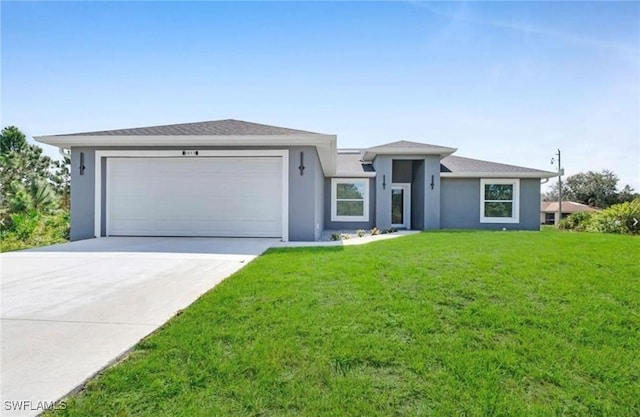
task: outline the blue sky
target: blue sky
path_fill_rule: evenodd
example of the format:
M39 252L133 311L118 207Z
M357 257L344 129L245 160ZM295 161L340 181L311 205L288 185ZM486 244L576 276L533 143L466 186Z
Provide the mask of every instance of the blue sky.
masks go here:
M546 169L557 148L561 148L567 175L588 170L613 169L624 183L640 190L640 2L492 2L474 3L374 2L258 2L2 2L1 124L19 126L28 136L232 118L338 135L339 147L365 147L402 139L458 147L457 155Z

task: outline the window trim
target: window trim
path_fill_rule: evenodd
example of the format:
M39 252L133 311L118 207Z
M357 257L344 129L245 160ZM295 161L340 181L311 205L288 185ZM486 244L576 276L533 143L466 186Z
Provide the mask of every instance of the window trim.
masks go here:
M369 222L369 207L370 203L369 184L370 180L367 178L331 178L331 221L340 222ZM353 184L355 183L364 183L363 212L363 216L341 216L337 215L337 184ZM355 202L359 200L351 200Z
M520 180L518 179L492 178L481 178L480 185L480 223L519 223L519 204L520 196L519 198ZM485 185L489 184L508 184L513 185L513 200L485 200ZM512 202L512 217L485 217L485 202L499 201Z

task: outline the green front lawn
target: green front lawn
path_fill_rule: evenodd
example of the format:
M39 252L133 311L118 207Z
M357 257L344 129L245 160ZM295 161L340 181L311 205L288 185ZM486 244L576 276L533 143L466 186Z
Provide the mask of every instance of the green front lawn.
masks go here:
M70 399L58 415L241 416L391 416L395 415L432 416L636 416L640 415L640 239L629 236L549 232L430 232L362 246L271 250L214 289L142 343L122 362L88 384L85 390Z

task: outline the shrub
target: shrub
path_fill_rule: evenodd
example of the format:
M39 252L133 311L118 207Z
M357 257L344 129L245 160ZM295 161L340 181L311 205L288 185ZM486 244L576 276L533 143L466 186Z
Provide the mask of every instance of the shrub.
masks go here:
M6 252L24 249L31 247L24 242L26 241L21 240L14 234L4 232L0 237L0 252Z
M342 237L340 233L332 233L331 236L331 240L334 241L338 241L342 239Z
M41 213L53 213L59 206L59 201L51 185L43 180L31 182L28 186L18 182L14 182L8 186L7 197L7 207L11 213L23 213L32 210Z
M47 245L65 242L69 239L69 216L68 212L62 212L48 215L44 215L32 210L22 213L14 213L9 216L9 220L0 231L0 250L3 252Z
M361 229L360 228L357 232L357 236L360 237L366 236L364 235L366 234L365 230Z
M566 218L561 220L559 224L559 228L565 230L585 231L587 226L591 219L593 214L592 212L577 212L570 215Z
M380 234L380 230L376 227L373 227L375 228L371 229L371 235L374 236Z
M45 216L41 224L43 228L42 233L43 238L48 241L58 242L70 239L70 219L69 212L65 211L66 212L61 212L54 215Z
M22 240L26 240L30 238L33 234L41 218L38 212L31 210L24 212L11 214L10 217L11 223L10 230L14 232L18 238Z
M590 221L586 224L586 231L596 232L630 234L640 234L640 199L636 199L632 201L614 205L600 212L593 214Z

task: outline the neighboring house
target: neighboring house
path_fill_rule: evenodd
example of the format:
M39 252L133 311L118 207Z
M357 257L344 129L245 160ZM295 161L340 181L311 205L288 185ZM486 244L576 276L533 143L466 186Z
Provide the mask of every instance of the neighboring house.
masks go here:
M541 201L540 219L540 223L550 225L555 224L555 222L559 207L558 201ZM575 202L567 201L562 201L562 211L561 220L576 212L593 212L599 210L587 205Z
M467 229L539 229L540 181L556 173L453 156L455 148L402 141L360 150L336 150L336 136L233 120L217 121L36 137L37 141L71 151L71 240L105 236L209 236L278 237L284 240L315 241L324 229L403 228L421 230L446 228Z

